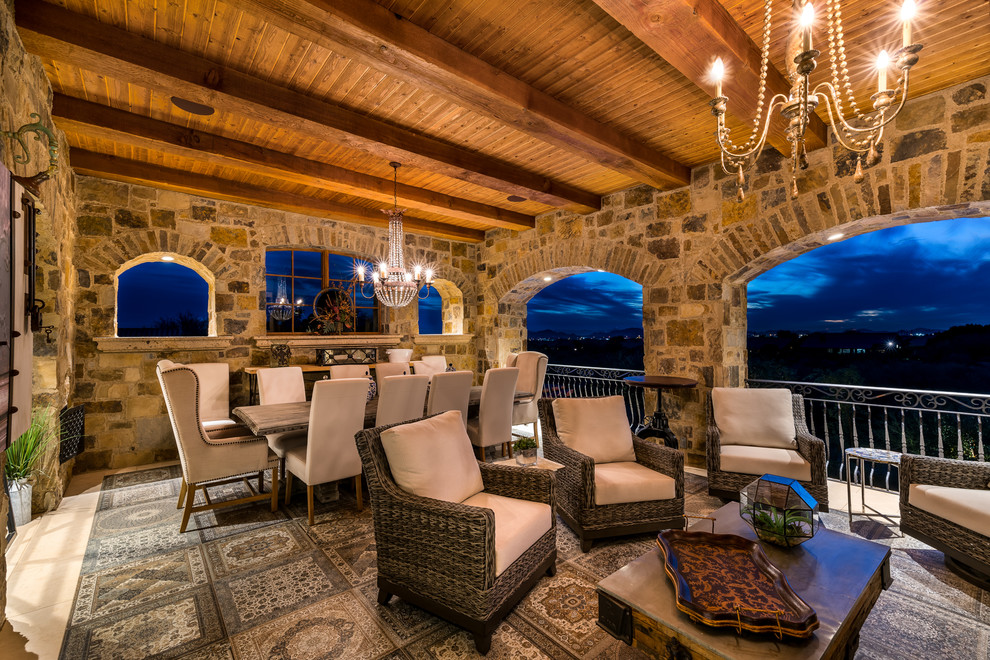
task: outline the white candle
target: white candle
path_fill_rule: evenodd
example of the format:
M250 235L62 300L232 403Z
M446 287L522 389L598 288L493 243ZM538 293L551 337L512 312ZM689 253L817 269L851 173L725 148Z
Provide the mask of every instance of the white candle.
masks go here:
M427 269L425 273L425 278L427 284L432 283L434 275L432 269Z
M800 24L803 28L802 33L802 51L806 52L812 50L812 30L814 19L814 8L811 2L807 2L803 7L800 19Z
M364 283L365 279L365 270L363 265L359 265L357 268L357 273L359 282Z
M878 92L884 92L887 88L887 69L889 65L889 57L886 51L882 50L879 55L877 60L878 74Z
M716 58L716 59L712 66L711 72L711 76L714 80L716 85L716 97L722 97L722 81L725 71L723 62L721 58Z
M916 6L914 0L905 0L901 9L901 19L903 22L903 47L908 47L912 42L912 28L911 21L916 13Z

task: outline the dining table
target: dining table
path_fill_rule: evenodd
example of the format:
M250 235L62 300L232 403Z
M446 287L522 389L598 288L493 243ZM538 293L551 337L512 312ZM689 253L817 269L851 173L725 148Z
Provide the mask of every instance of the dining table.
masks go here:
M241 406L232 411L234 416L239 419L257 436L264 436L273 434L307 429L309 424L311 401ZM379 398L377 396L366 402L363 428L375 428ZM480 409L482 386L473 386L470 393L468 413L470 417L477 416ZM534 396L532 392L515 392L515 400L527 400Z

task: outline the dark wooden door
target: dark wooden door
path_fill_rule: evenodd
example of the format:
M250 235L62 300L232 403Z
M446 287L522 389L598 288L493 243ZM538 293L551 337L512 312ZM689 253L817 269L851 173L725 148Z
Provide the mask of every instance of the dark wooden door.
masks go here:
M12 326L11 319L13 311L12 272L12 241L11 172L0 163L0 449L5 450L9 445L9 417L11 396Z

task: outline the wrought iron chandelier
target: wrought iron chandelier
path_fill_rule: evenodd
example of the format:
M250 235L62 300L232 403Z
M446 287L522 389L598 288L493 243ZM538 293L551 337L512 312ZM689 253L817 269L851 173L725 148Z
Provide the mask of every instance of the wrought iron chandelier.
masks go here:
M386 261L379 264L371 275L375 297L385 306L395 308L404 307L417 297L421 288L425 283L426 295L418 297L424 298L429 296L429 290L434 278L433 269L415 265L412 272L405 270L403 250L404 246L403 215L405 210L397 208L397 169L402 165L397 162L389 162L393 170L393 208L382 210L388 218L388 249ZM358 282L365 284L365 270L363 265L357 268ZM370 298L361 286L361 291L365 298Z
M726 73L721 58L716 59L710 74L716 85L716 96L710 103L717 120L717 139L721 152L721 162L724 172L737 175L739 201L744 200L745 170L759 158L765 145L774 109L778 107L787 124L785 134L791 145L792 159L791 197L798 197L796 170L808 168L804 139L810 117L821 102L826 105L834 136L842 146L858 155L854 179L858 183L863 180L863 155L867 167L878 164L880 157L877 146L882 139L884 129L900 112L908 95L909 70L917 61L922 44L911 44L911 21L916 12L914 0L905 0L900 10L903 29L902 47L890 57L884 49L877 58L878 90L871 98L873 110L868 112L860 108L853 98L846 58L840 0L826 0L828 51L831 68L831 80L810 88L809 77L821 52L812 47L812 34L815 18L812 0L793 0L794 13L800 17L792 26L786 49L787 77L791 87L788 95L775 94L764 109L771 34L772 0L765 0L760 76L756 115L751 133L743 144L734 143L725 124L727 97L722 95L722 79ZM887 74L891 61L901 73L892 88L888 88ZM848 106L852 118L847 121L844 103Z

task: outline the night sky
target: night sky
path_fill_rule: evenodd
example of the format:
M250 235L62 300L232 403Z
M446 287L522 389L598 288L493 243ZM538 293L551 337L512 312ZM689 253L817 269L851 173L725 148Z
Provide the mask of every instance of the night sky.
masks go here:
M910 225L876 231L820 247L772 269L748 284L748 325L751 332L774 330L840 331L850 329L889 331L923 328L938 330L969 323L990 324L990 218L968 218Z
M633 281L611 273L588 272L571 276L549 285L529 301L527 327L529 332L549 330L579 335L605 331L642 327L642 287Z
M437 290L431 287L427 298L419 300L419 334L442 334L443 329L442 324L442 298Z
M136 265L124 272L119 278L118 297L118 328L137 328L153 326L160 317L177 317L183 310L196 317L207 317L208 285L194 270L178 264L167 262L150 262Z

